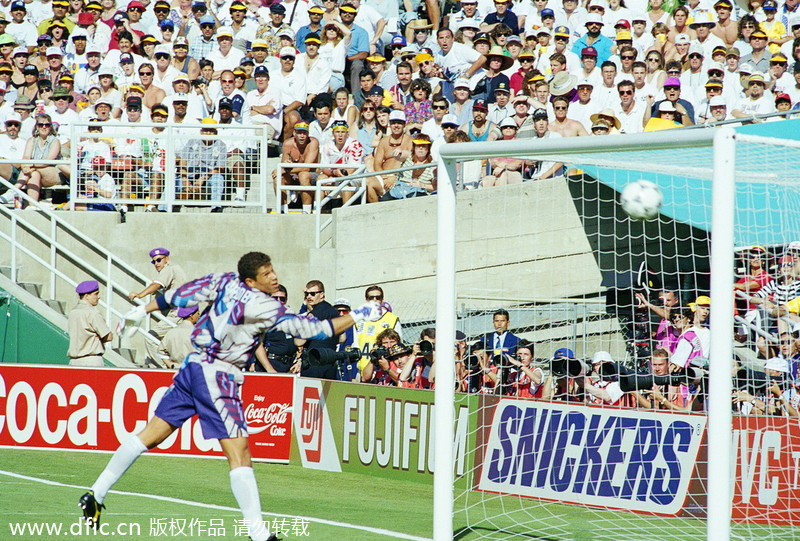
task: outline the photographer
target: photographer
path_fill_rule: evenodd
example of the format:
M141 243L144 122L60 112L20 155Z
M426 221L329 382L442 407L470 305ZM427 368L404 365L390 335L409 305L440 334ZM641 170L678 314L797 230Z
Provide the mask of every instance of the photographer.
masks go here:
M734 392L733 401L738 407L740 412L745 415L770 415L794 417L800 417L798 413L798 406L800 406L800 397L795 387L789 380L789 365L787 361L779 357L774 357L767 360L765 364L765 371L769 386L760 398L755 396L746 390L738 390Z
M467 393L483 393L488 391L484 385L484 379L485 363L484 358L485 349L482 341L478 341L471 346L469 354L464 357L461 366L461 371L459 379L461 391Z
M395 364L390 361L388 357L390 348L401 343L400 335L392 329L386 329L379 333L375 339L376 347L371 350L368 357L370 360L364 367L361 374L362 382L367 383L372 383L380 385L397 385L400 372Z
M402 368L399 378L399 384L405 388L433 389L435 377L435 328L426 328L421 332L419 341L412 346L413 362L406 363Z
M691 386L683 383L679 385L654 385L650 388L634 391L633 395L641 408L687 412L692 411L695 404L694 400L697 395L697 385ZM663 348L659 348L654 351L651 357L651 374L657 376L666 376L680 368L676 364L671 364L669 351Z
M615 379L602 379L593 383L591 377L586 377L583 386L586 393L586 401L590 404L620 406L633 406L632 400L633 396L626 393L621 389L619 381ZM603 364L608 363L615 363L609 352L605 351L597 351L592 358L592 374L599 376L603 373Z
M566 348L559 348L554 354L550 364L550 373L544 385L544 389L542 393L542 399L550 400L584 403L584 391L583 386L585 377L586 367L583 361L576 359L573 350Z
M539 367L531 365L534 357L534 347L533 343L526 340L521 340L517 346L517 354L516 359L510 358L511 364L517 368L513 382L515 396L527 398L541 398L543 389L544 375L543 371Z

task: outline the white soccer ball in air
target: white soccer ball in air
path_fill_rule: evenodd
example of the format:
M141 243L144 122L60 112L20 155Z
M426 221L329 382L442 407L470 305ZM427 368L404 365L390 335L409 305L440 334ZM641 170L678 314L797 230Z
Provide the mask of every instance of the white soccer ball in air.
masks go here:
M649 220L654 218L658 215L663 202L663 194L656 184L648 180L640 179L626 185L620 195L620 203L624 211L634 220Z

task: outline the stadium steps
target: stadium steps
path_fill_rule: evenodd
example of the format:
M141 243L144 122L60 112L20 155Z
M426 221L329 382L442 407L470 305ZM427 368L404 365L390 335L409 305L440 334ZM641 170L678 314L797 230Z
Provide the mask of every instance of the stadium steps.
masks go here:
M44 325L50 324L60 330L66 338L67 335L67 310L64 302L53 299L41 299L39 295L42 289L42 284L33 282L14 282L10 279L11 269L8 265L0 267L0 289L7 292L22 304L34 311L44 320L39 324ZM119 352L109 348L104 355L105 361L116 367L135 368L136 364L131 361L133 350ZM26 333L37 333L36 328L26 329ZM64 364L67 364L66 350L64 350ZM27 359L18 359L18 362L31 362ZM18 266L18 280L20 275Z

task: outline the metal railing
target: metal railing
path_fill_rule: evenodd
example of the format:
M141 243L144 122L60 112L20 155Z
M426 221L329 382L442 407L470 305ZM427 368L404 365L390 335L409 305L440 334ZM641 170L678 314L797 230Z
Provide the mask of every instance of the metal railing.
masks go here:
M126 279L126 284L135 283L142 287L150 283L149 279L94 239L88 238L79 230L58 215L0 177L0 186L8 188L9 192L38 212L17 212L0 204L0 214L9 224L8 230L0 226L0 238L9 244L10 278L12 282L19 282L18 270L23 256L30 259L49 274L48 291L55 299L58 282L63 282L72 290L79 283L61 269L64 260L79 270L88 278L97 280L106 290L100 301L106 323L113 328L113 320L120 317L134 304L128 298L129 289L124 286L122 279ZM59 233L66 234L70 242L96 255L101 265L88 262L86 257L69 248L58 239ZM22 241L34 239L47 248L47 256L44 257ZM149 320L138 332L148 340L155 340L148 332ZM44 217L48 224L43 228L34 222L34 218ZM166 321L171 325L176 326L159 313L153 313L156 319ZM115 308L115 301L122 301L122 309Z
M436 167L436 162L424 164L379 171L366 171L364 166L357 167L355 172L343 177L331 177L317 180L316 184L311 186L293 185L287 185L282 183L283 178L282 169L306 168L320 170L324 168L354 168L339 164L301 163L279 162L277 171L275 187L276 193L276 199L282 212L280 204L284 195L288 200L292 192L314 192L314 205L312 211L316 218L315 248L321 247L321 238L323 231L333 223L333 217L329 216L323 221L322 210L324 206L343 192L354 192L352 197L341 205L346 208L357 203L366 204L366 178L380 178L384 175L396 175L403 172ZM323 197L323 192L330 192Z
M162 123L76 122L69 126L71 140L69 162L73 180L70 184L70 208L74 209L76 205L102 202L120 205L154 205L170 213L177 206L252 208L263 213L267 213L268 201L267 147L279 144L268 138L266 129L261 125L204 124L198 123ZM119 144L117 140L128 139L135 144L146 140L150 149L147 156L141 156L141 163L128 166L128 173L147 176L162 175L163 189L158 199L140 198L133 193L131 197L115 197L111 201L88 197L81 189L81 176L89 173L83 157L78 154L82 142L90 138L104 140L111 139L114 144ZM243 180L256 195L241 201L203 197L187 199L181 195L178 163L182 160L191 161L181 150L192 141L219 141L233 144L244 164ZM225 183L232 182L231 173L224 168L220 173ZM102 134L92 134L87 128L102 126ZM218 134L200 134L200 129L215 129ZM112 168L112 172L119 176L121 172ZM149 178L142 183L149 188ZM155 133L154 128L164 130ZM161 165L156 164L157 159L161 161Z

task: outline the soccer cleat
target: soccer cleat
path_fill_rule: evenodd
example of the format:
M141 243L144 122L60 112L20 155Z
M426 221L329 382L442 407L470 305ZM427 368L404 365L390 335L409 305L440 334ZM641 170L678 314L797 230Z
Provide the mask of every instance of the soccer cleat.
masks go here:
M102 504L97 502L95 499L92 491L89 491L80 498L79 503L80 506L83 511L83 515L88 523L93 529L97 529L100 520L101 510L106 507Z

